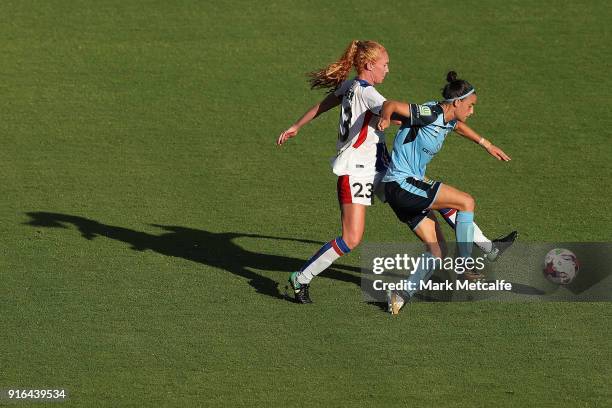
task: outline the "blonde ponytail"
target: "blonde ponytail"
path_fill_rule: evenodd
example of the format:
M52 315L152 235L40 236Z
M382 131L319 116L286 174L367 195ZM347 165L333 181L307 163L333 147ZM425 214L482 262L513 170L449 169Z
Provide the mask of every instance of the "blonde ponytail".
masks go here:
M330 88L330 92L337 88L341 83L347 79L354 66L358 74L365 69L366 62L374 63L385 48L379 43L372 41L363 41L353 40L346 49L340 59L319 70L308 73L311 89L320 88Z

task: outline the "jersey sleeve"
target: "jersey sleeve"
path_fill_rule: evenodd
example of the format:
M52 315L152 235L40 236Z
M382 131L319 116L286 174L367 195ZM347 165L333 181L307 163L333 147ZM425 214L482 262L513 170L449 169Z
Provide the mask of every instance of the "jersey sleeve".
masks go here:
M336 97L342 98L347 91L349 89L352 82L351 80L347 80L343 82L342 82L338 88L333 92Z
M383 104L386 100L373 86L368 86L363 93L363 98L368 109L374 114L379 115L382 108Z
M436 121L436 120L443 112L440 106L438 105L431 106L425 105L410 104L410 122L411 126L426 126Z

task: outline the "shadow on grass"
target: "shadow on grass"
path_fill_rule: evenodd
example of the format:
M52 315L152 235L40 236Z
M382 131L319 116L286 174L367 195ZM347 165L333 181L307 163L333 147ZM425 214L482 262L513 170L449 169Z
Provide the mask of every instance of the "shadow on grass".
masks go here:
M243 233L217 233L184 227L150 224L167 232L156 235L116 226L108 225L79 216L45 212L30 212L26 214L32 219L25 225L50 228L69 228L68 225L74 225L85 239L92 240L97 237L102 237L128 243L134 251L151 250L164 255L181 258L224 270L249 280L249 284L258 292L276 298L286 298L278 289L278 282L253 271L258 270L287 272L299 269L307 259L292 258L283 256L263 254L250 251L239 246L234 239L246 237L279 241L292 241L313 244L322 244L314 241ZM359 268L339 265L334 265L321 275L329 278L360 285L360 277L345 272L360 272ZM282 276L283 280L289 275Z

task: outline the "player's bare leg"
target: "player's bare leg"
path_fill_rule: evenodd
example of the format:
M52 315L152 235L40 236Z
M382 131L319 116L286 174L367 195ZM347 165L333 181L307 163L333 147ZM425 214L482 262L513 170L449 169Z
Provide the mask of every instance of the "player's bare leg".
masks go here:
M427 250L421 257L425 262L437 258L442 258L446 253L446 242L439 224L433 212L429 212L426 218L422 220L414 231L421 241L425 243ZM430 278L433 271L433 266L427 265L422 265L409 276L408 283L414 285L415 289L407 291L388 291L387 297L390 314L396 315L411 299L420 289L421 282L426 282Z
M342 236L336 238L322 246L307 262L300 271L294 272L289 276L289 282L295 294L295 298L298 303L312 303L309 294L309 287L312 279L326 269L336 260L343 255L348 253L360 243L362 238L365 227L365 222L366 206L361 204L351 204L341 204Z

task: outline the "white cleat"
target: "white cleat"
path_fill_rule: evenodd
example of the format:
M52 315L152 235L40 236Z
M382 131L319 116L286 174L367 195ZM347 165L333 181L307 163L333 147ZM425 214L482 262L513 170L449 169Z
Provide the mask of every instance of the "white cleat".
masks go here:
M405 304L406 302L404 298L396 291L387 290L387 295L388 311L393 315L397 315Z

